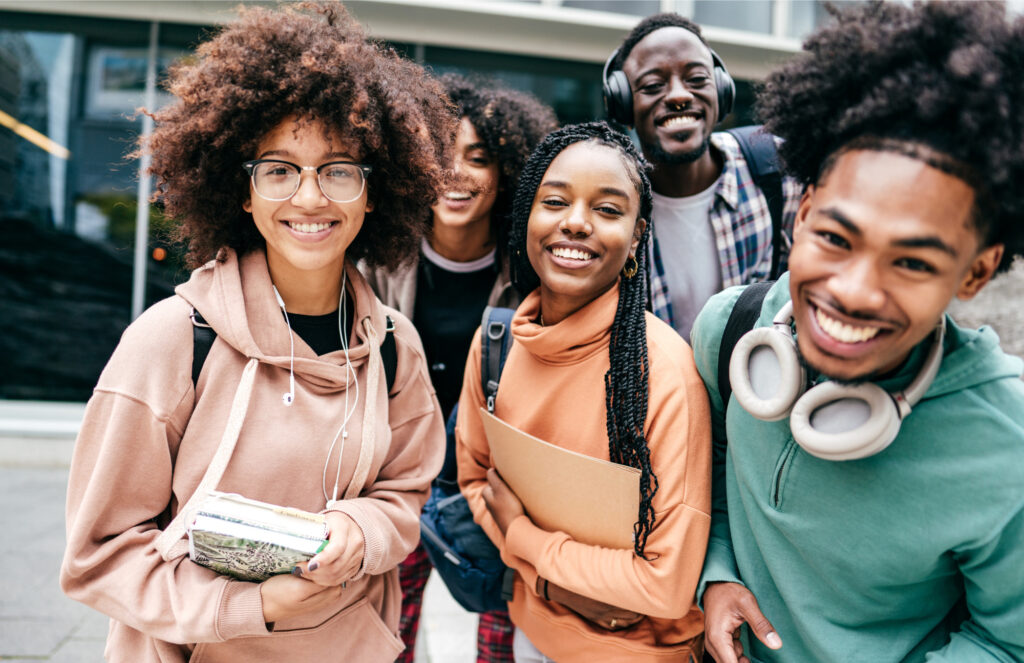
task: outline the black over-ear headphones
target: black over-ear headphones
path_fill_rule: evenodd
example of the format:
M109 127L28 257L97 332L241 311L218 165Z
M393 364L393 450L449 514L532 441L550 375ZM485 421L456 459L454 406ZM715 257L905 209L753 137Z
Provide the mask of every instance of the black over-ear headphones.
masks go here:
M603 95L607 117L626 126L633 126L633 94L627 77L621 69L611 70L611 66L619 52L617 48L607 59L603 69ZM718 54L708 46L713 61L713 76L717 94L718 116L715 120L716 124L722 121L732 110L735 97L735 84Z

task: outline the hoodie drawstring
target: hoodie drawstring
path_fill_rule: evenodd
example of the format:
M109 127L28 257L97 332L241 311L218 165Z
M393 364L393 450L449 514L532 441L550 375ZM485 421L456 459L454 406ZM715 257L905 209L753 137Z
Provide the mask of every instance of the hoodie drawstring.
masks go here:
M155 544L162 557L166 561L188 554L188 541L183 538L185 533L185 516L193 511L211 490L215 490L227 466L237 442L249 406L256 372L259 361L255 358L250 358L244 369L232 403L227 423L220 443L199 485L192 495L156 540Z

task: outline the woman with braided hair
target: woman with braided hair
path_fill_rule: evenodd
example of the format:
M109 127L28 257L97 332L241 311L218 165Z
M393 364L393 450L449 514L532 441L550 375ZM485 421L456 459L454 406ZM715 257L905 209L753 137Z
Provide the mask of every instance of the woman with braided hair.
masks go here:
M693 600L710 524L710 434L708 404L688 345L667 325L645 311L646 261L651 195L647 166L628 138L601 122L569 126L546 136L523 169L513 204L509 249L513 283L524 298L510 325L513 338L501 379L494 414L510 425L565 449L640 469L640 500L632 549L610 549L574 541L567 533L540 529L525 512L520 501L494 470L479 411L485 400L480 387L480 340L475 340L467 361L456 431L459 481L476 519L501 551L504 562L516 570L515 594L508 607L516 630L513 648L516 661L697 661L701 654L702 617Z

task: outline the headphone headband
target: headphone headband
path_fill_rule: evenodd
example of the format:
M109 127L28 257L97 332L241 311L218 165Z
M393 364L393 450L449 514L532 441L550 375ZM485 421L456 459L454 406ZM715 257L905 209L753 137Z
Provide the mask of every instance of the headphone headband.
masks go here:
M621 50L617 47L606 60L602 72L602 87L606 116L610 119L626 126L632 127L634 123L633 112L633 94L628 80L621 68L612 69L612 65ZM714 123L720 123L732 111L735 97L735 83L718 54L711 47L706 45L711 55L713 67L713 79L715 84L718 107L718 113Z

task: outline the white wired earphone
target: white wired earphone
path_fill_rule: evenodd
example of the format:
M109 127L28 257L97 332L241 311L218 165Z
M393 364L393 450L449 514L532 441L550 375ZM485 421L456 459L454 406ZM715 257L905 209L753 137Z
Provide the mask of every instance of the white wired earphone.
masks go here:
M295 390L294 383L294 338L290 326L290 322L285 304L276 287L272 285L273 292L285 318L289 333L290 347L289 389L290 390L282 395L282 401L285 406L291 406L294 401L294 394Z
M358 381L351 365L349 354L349 343L345 333L347 326L347 299L346 295L347 273L343 271L342 285L339 300L338 331L345 357L346 373L346 382L344 414L343 420L329 447L322 475L322 489L325 499L336 502L340 483L341 462L345 441L348 436L347 424L355 412L358 403L359 391ZM277 301L284 315L289 332L290 346L289 391L282 395L282 401L285 406L291 406L295 399L294 372L294 338L285 304L275 286L272 286ZM340 437L342 441L339 450L339 460L332 495L328 496L326 488L326 474L330 459ZM347 387L349 383L355 383L355 393L350 410L349 395L350 391Z

